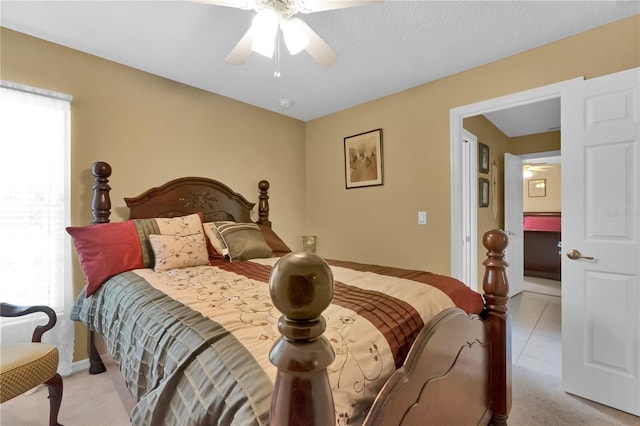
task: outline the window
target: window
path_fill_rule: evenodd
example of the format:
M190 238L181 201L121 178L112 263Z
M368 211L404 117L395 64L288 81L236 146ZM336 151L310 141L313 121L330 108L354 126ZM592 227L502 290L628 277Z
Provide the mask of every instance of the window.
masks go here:
M70 271L70 242L64 229L69 223L69 206L70 96L50 92L2 81L0 85L0 144L2 151L0 158L0 230L4 244L0 244L1 300L14 304L25 305L43 304L51 306L58 313L58 322L48 339L59 345L62 373L66 348L72 355L73 345L73 327L69 318L70 309L73 299L73 289ZM2 340L21 340L30 335L28 319L2 322ZM70 368L71 356L67 361Z

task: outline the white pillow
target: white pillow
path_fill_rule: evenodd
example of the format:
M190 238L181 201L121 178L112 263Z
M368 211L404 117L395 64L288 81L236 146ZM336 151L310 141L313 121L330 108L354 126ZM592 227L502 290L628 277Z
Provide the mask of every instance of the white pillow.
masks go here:
M203 233L188 235L181 236L179 235L170 235L150 234L149 239L155 258L155 265L154 270L157 272L193 266L208 265L209 261L205 238Z

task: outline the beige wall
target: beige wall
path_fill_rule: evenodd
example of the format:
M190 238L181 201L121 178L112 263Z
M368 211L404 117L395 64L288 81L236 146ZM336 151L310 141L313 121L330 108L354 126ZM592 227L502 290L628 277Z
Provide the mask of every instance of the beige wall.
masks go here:
M555 151L559 151L561 148L561 134L559 130L553 131L517 137L510 138L508 145L508 152L514 155L519 155L542 152Z
M307 210L305 230L319 235L318 251L320 255L331 258L347 257L360 261L425 269L445 274L450 272L450 209L449 112L453 108L581 76L588 79L631 68L640 66L640 17L630 18L486 65L308 122L306 128ZM382 127L384 134L384 186L346 190L344 186L343 155L343 137ZM417 210L428 210L428 226L417 226Z
M127 216L122 197L139 195L143 190L181 176L204 176L222 181L253 202L257 201L259 179L268 179L271 183L271 216L275 229L287 243L299 249L305 205L305 126L303 122L167 80L86 54L2 28L0 77L4 79L73 95L71 126L71 220L73 225L87 224L91 221L90 203L92 180L89 168L94 161L103 160L109 162L113 168L111 200L113 204L112 219L119 220ZM75 360L86 358L86 330L77 327ZM74 256L74 286L77 294L83 286L82 276ZM30 162L26 159L15 159L28 167Z
M561 164L549 164L543 169L535 170L534 175L530 178L523 180L523 212L561 212ZM545 195L539 197L529 195L529 181L538 179L545 179Z

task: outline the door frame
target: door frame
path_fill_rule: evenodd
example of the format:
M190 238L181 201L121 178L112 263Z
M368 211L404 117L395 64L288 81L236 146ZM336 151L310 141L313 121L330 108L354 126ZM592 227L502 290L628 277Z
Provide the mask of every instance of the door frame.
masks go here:
M483 101L450 109L450 190L451 198L450 202L451 218L451 266L450 275L458 279L465 277L477 270L478 258L473 259L473 255L467 259L463 254L465 241L464 228L467 215L471 216L470 243L472 247L477 244L477 192L475 203L465 203L464 195L470 189L463 186L470 183L464 179L465 173L463 166L464 155L462 143L463 137L463 122L465 118L508 108L560 97L562 89L583 81L585 77L578 77L572 79ZM470 204L470 211L465 211L465 204ZM472 147L471 151L477 153L477 147Z
M478 140L476 136L465 129L462 129L462 158L463 156L461 171L463 175L462 197L463 203L462 209L463 217L462 239L461 260L463 264L474 262L478 257L476 240L473 236L473 232L477 232L477 215L472 215L471 212L475 211L473 207L477 206L478 194L478 185L476 184L478 171ZM478 275L477 271L468 268L459 279L469 287L475 290L477 289L477 279Z

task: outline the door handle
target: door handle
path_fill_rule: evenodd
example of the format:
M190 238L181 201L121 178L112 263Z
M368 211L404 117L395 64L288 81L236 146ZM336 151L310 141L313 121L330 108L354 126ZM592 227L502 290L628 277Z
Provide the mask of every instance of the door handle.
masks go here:
M570 249L567 253L567 257L568 257L573 260L581 259L590 260L594 260L594 257L587 256L583 256L579 250L575 249Z

